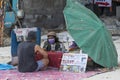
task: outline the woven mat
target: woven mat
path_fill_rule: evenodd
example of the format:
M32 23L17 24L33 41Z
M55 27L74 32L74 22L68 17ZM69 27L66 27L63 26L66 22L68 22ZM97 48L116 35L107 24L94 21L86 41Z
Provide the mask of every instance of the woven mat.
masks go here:
M81 80L81 79L89 77L97 74L101 72L97 71L90 71L83 73L78 73L68 72L64 72L56 70L49 70L36 72L26 73L21 73L16 70L0 70L0 80Z

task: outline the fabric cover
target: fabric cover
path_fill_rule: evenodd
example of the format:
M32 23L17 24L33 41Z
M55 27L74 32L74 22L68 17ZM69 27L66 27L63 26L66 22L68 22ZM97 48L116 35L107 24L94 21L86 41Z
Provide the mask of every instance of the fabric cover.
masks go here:
M92 58L95 62L105 67L112 68L110 67L114 67L118 65L118 61L117 59L118 57L117 52L114 45L110 34L103 23L102 22L93 12L82 5L77 1L79 0L67 0L67 2L66 6L64 10L64 15L67 28L67 29L77 44L84 53L88 54L88 56Z

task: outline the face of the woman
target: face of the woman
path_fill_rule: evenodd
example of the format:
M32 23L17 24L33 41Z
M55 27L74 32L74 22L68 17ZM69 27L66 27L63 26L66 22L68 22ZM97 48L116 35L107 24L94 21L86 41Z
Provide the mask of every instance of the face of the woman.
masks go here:
M50 44L54 44L55 42L55 37L53 36L48 36L48 41Z

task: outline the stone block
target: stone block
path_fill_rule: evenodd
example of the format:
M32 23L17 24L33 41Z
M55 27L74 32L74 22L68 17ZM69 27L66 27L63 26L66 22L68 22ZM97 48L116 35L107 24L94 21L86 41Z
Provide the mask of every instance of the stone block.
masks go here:
M120 6L117 6L116 9L116 15L119 19L120 17Z

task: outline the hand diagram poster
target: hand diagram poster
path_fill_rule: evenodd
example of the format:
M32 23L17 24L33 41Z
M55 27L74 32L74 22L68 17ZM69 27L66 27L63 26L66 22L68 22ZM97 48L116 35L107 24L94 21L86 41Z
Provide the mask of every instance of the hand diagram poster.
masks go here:
M85 72L86 70L86 68L88 56L87 54L80 54L68 53L64 53L62 59L60 69L62 71L75 72Z

